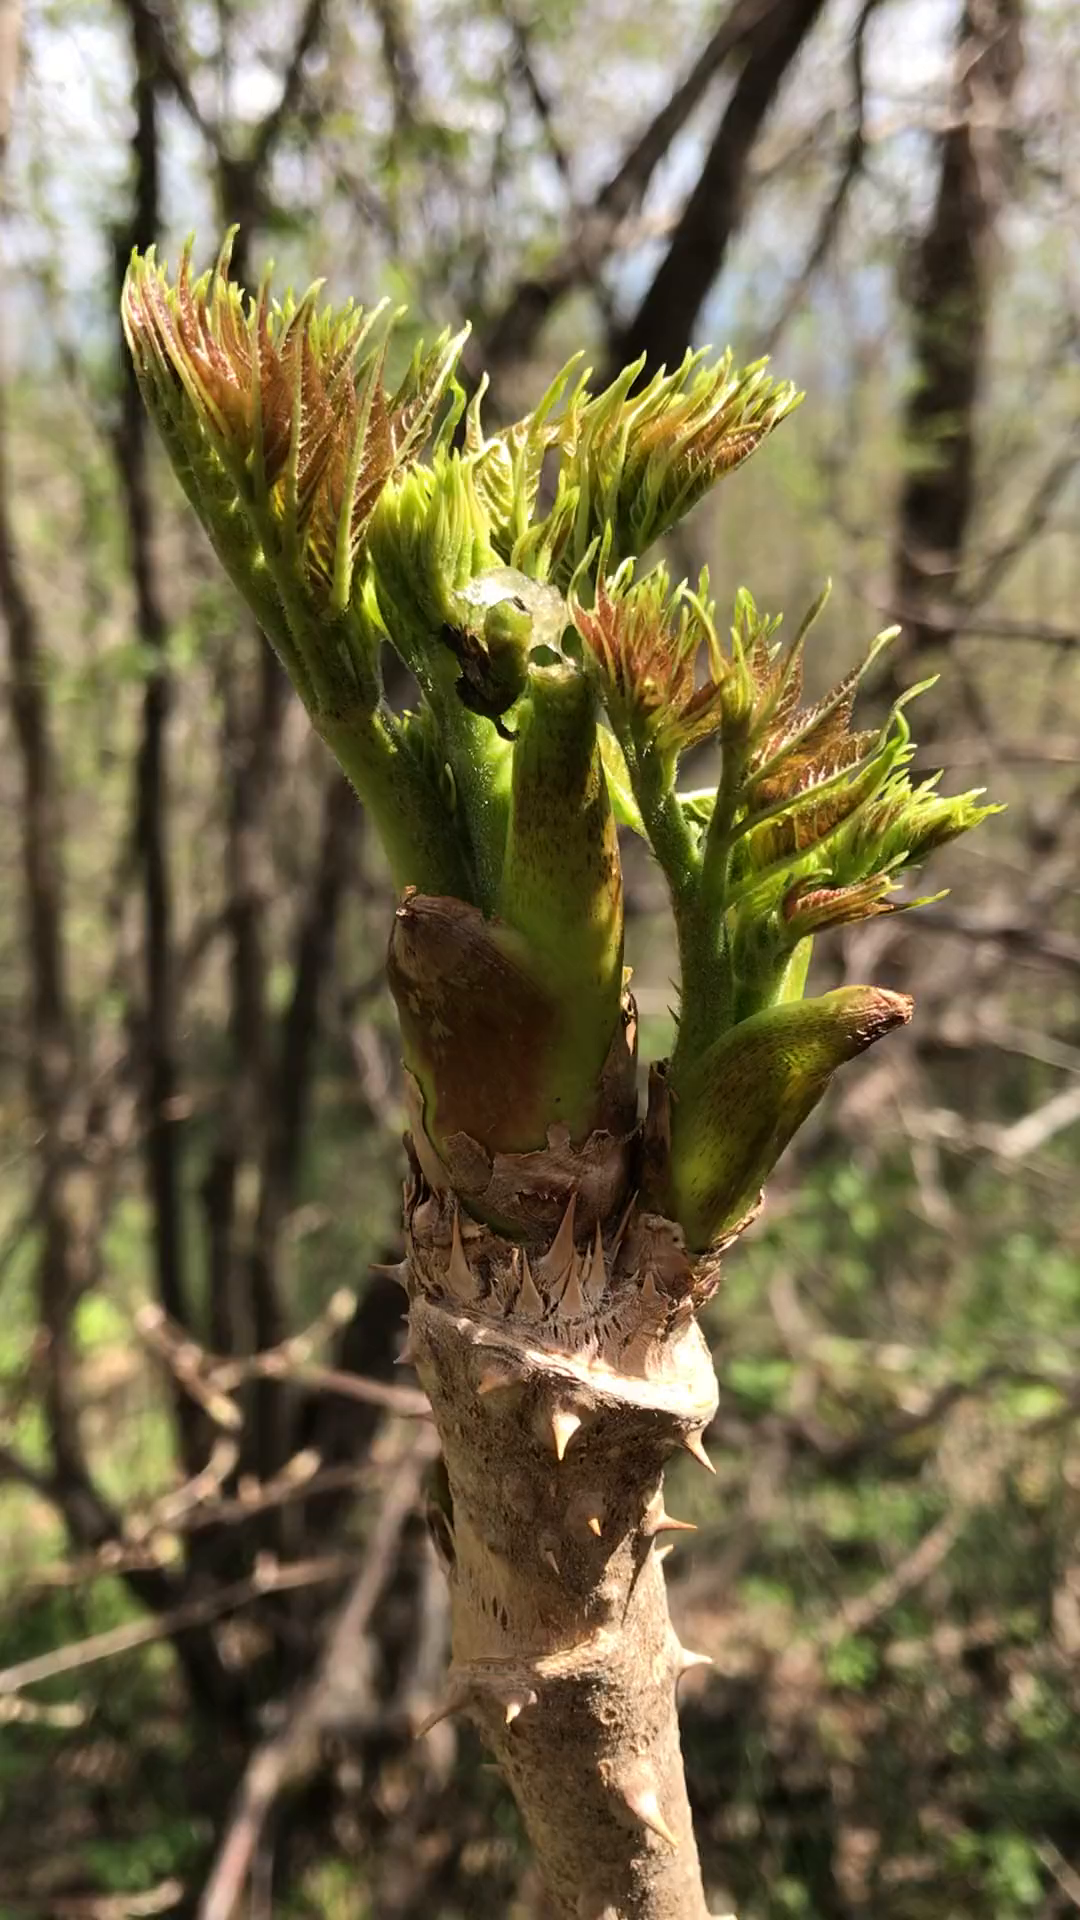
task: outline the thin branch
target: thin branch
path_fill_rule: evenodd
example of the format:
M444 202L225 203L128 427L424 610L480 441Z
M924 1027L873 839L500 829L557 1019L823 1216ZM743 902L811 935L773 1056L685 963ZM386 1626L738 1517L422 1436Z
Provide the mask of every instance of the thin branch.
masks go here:
M327 0L307 0L290 54L286 62L279 99L261 121L253 138L245 164L253 178L265 173L278 142L299 102L304 79L304 64L322 36L327 10Z
M973 1051L987 1048L1013 1054L1080 1076L1080 1048L1057 1039L1051 1034L1010 1025L989 1014L956 1017L952 1011L935 1026L924 1014L919 1028L922 1043L952 1051Z
M922 911L920 925L923 930L958 935L968 940L993 942L1022 957L1028 956L1080 974L1080 939L1033 922L1029 924L1012 919L1005 920L973 915L945 907L933 906Z
M969 1379L951 1378L938 1385L919 1403L852 1431L835 1431L813 1413L812 1404L788 1415L781 1423L789 1438L801 1440L833 1469L846 1468L869 1457L881 1457L939 1424L958 1404L979 1398L1002 1386L1046 1386L1062 1396L1066 1414L1080 1392L1080 1381L1072 1373L1025 1365L1017 1359L991 1361ZM826 1332L807 1308L789 1272L781 1270L769 1288L769 1305L785 1348L812 1386L821 1378L843 1402L846 1398L842 1385L830 1378L830 1343ZM874 1348L869 1342L866 1357L874 1364ZM1036 1432L1037 1423L1028 1423L1026 1433Z
M1018 1121L997 1130L995 1151L998 1157L1006 1161L1019 1161L1038 1151L1060 1133L1080 1122L1080 1082L1064 1089Z
M179 1604L151 1619L127 1623L0 1670L0 1695L68 1673L206 1625L249 1604L254 1599L342 1579L356 1568L356 1555L337 1553L281 1565L264 1556L250 1576Z
M701 309L720 272L731 239L741 222L747 189L750 156L763 123L799 51L823 10L824 0L774 0L745 38L746 59L697 180L676 228L666 254L637 309L616 342L614 357L622 366L644 354L651 368L678 363L690 341Z
M847 1600L828 1626L814 1637L821 1645L834 1646L850 1635L865 1633L918 1586L924 1584L943 1564L959 1539L967 1519L967 1513L961 1509L946 1514L891 1570L872 1585L866 1593Z
M552 160L578 218L581 214L577 208L570 157L559 133L554 106L538 75L532 51L532 27L508 4L503 10L511 34L514 51L514 68L521 79L543 133Z
M259 1176L258 1205L246 1260L248 1293L253 1302L266 1302L266 1311L254 1317L260 1345L272 1331L279 1288L278 1262L283 1222L296 1201L326 983L333 966L337 925L360 818L355 795L344 776L335 769L327 777L323 793L319 851L296 931L292 994L281 1018L275 1061L269 1074L267 1122ZM286 1439L273 1428L263 1438L256 1465L264 1477L276 1468ZM345 1296L347 1312L355 1303L353 1296Z
M12 519L5 415L0 410L0 615L7 632L10 667L8 693L21 790L18 822L28 965L28 1093L38 1127L40 1242L36 1276L38 1306L44 1334L46 1422L53 1461L51 1487L75 1537L98 1539L112 1530L112 1518L90 1482L80 1431L71 1320L81 1291L91 1271L98 1198L96 1182L90 1210L76 1192L85 1119L74 1109L75 1025L69 996L63 906L63 831L59 776L49 703L47 650L38 610L26 586Z
M91 1716L91 1709L78 1701L50 1703L35 1701L24 1696L8 1695L0 1699L0 1726L16 1724L39 1725L68 1730L85 1725ZM0 1887L0 1899L7 1903L7 1897Z
M1058 1134L1080 1121L1080 1087L1073 1086L1062 1092L1015 1124L1015 1130L990 1123L973 1123L951 1108L928 1109L907 1118L907 1130L912 1137L930 1139L946 1145L953 1151L970 1154L988 1154L1007 1166L1028 1159ZM1062 1182L1068 1181L1068 1168L1062 1167Z
M221 144L221 129L203 113L195 95L190 76L184 66L177 44L179 33L168 0L159 0L152 6L145 0L123 0L133 31L137 30L151 60L160 87L171 92L190 120L214 152L219 152Z
M364 1564L326 1640L313 1676L296 1697L283 1727L251 1754L225 1833L199 1905L197 1920L229 1920L239 1902L268 1819L279 1796L291 1782L310 1773L317 1763L319 1735L345 1692L347 1676L355 1671L358 1649L392 1568L403 1528L415 1506L423 1474L439 1449L434 1432L420 1435L388 1487L367 1546Z
M168 1912L180 1904L185 1892L183 1883L175 1877L169 1877L147 1891L110 1894L77 1894L41 1893L20 1895L5 1888L0 1889L0 1902L5 1912L30 1914L36 1920L49 1916L51 1920L143 1920L147 1917Z
M194 1395L210 1416L227 1428L238 1429L243 1420L231 1395L237 1386L251 1379L286 1383L316 1393L329 1393L410 1417L429 1418L431 1409L426 1396L419 1390L309 1363L303 1356L309 1345L308 1336L296 1336L271 1349L244 1356L218 1356L207 1352L155 1308L143 1308L136 1318L137 1329L188 1392Z
M280 1365L272 1356L257 1355L232 1365L229 1372L238 1369L243 1377L282 1382L312 1393L335 1395L402 1415L425 1420L432 1417L430 1403L422 1390L400 1386L317 1365Z
M873 602L876 611L888 620L907 624L916 619L921 619L927 630L946 638L952 635L1037 643L1066 649L1080 644L1080 631L1054 623L1017 619L996 613L979 614L974 606L955 615L951 611L931 608L921 612L912 602L877 600Z
M182 1201L184 1126L178 1055L169 807L168 736L172 689L166 654L168 623L157 561L146 414L138 390L134 365L117 329L122 398L114 448L117 473L126 508L138 637L153 661L144 686L141 736L135 764L134 841L142 876L145 965L144 1006L135 1024L142 1074L147 1182L150 1194L157 1291L165 1312L185 1326L190 1320ZM131 34L135 116L131 142L134 190L130 221L117 240L115 274L118 295L132 247L147 248L157 240L160 221L160 149L158 107L160 28L155 16L138 0L125 0ZM181 1394L174 1403L185 1465L193 1472L202 1443L192 1401Z
M1070 444L1051 462L1036 485L1024 510L1018 517L1012 532L984 562L958 599L961 609L969 614L986 601L994 593L1013 566L1049 523L1055 505L1080 464L1080 420L1073 425Z
M290 1476L288 1468L273 1482L265 1485L243 1481L235 1495L207 1500L169 1518L166 1529L153 1506L125 1515L125 1536L130 1545L111 1539L94 1553L56 1563L39 1571L20 1588L20 1600L34 1593L71 1589L106 1577L160 1569L173 1557L176 1536L248 1523L252 1518L320 1494L364 1491L377 1476L372 1469L334 1466L307 1474ZM53 1498L46 1486L41 1488L42 1497ZM0 1478L3 1474L3 1460L0 1456Z
M937 741L927 754L917 756L915 764L919 768L932 762L935 768L945 766L950 770L973 766L997 766L1010 764L1076 767L1080 762L1080 741L1074 736L1056 735L1040 739L1012 741L980 738Z
M823 212L806 258L784 298L779 311L765 336L762 352L772 355L781 337L803 304L812 285L835 243L850 194L863 171L866 152L865 115L865 42L869 22L883 0L863 0L852 34L849 52L852 104L851 113L852 123L836 183Z
M963 603L960 580L975 502L977 402L983 378L993 279L993 243L1004 190L1006 146L1002 132L1021 69L1020 0L963 0L953 57L953 112L938 141L938 184L934 208L918 246L910 284L914 367L904 425L909 454L900 503L895 562L896 600L919 610L890 656L881 697L895 698L907 676L907 655L950 639L952 610ZM976 690L968 689L973 706L980 703Z
M222 1351L274 1345L281 1336L284 1315L271 1276L249 1270L241 1200L246 1168L254 1188L273 1104L269 1078L266 976L267 875L271 870L267 818L289 696L288 684L273 653L259 634L244 628L244 666L251 665L255 691L242 684L247 676L237 658L235 637L220 665L223 706L222 755L226 793L226 910L231 940L229 1017L230 1065L218 1132L201 1185L207 1239L212 1341Z
M419 74L414 52L408 37L399 0L372 0L372 9L378 22L384 66L392 96L397 132L410 132L416 128L421 112L421 94Z
M572 290L595 279L619 241L624 225L641 207L655 171L722 68L767 13L772 0L736 0L720 20L689 72L670 98L627 149L618 167L599 192L594 206L575 222L564 245L540 272L523 278L514 288L498 316L472 350L468 365L477 373L482 365L495 381L500 373L527 358L553 308Z
M1080 1911L1080 1874L1074 1869L1056 1846L1045 1836L1035 1842L1035 1851L1041 1862L1072 1906Z

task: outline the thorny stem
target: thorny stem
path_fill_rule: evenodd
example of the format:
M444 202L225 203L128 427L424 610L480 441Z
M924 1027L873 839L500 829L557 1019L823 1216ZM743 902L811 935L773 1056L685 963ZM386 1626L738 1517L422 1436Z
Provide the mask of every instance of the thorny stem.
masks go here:
M453 1596L453 1659L446 1701L430 1722L459 1711L475 1722L517 1801L561 1920L708 1920L680 1754L676 1699L679 1677L702 1659L681 1647L668 1616L661 1541L682 1525L663 1510L663 1463L681 1445L703 1460L700 1435L716 1406L716 1380L689 1303L696 1272L671 1239L668 1224L641 1214L575 1244L575 1194L546 1252L531 1253L460 1216L451 1197L415 1179L406 1204L410 1258L403 1276L411 1297L409 1352L430 1398L441 1438L450 1498L437 1533ZM681 1306L666 1289L683 1288Z

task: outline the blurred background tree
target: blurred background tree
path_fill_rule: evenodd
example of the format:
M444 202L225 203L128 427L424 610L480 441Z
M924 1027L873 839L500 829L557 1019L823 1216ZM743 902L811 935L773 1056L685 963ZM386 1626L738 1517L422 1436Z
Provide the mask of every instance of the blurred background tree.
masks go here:
M408 301L416 333L473 320L468 367L492 373L494 410L511 418L578 345L600 370L642 352L654 366L707 339L766 352L811 395L788 429L674 541L673 565L797 614L830 571L837 585L814 656L824 684L892 617L904 634L867 701L883 708L898 680L945 668L921 715L922 761L964 787L990 775L1010 814L941 860L951 895L915 920L879 920L839 938L821 959L821 988L868 977L920 991L915 1024L826 1103L709 1314L723 1398L710 1443L719 1484L679 1489L702 1530L670 1563L681 1637L717 1662L685 1685L684 1738L712 1906L750 1920L1046 1920L1080 1908L1080 1349L1080 906L1080 685L1077 619L1080 437L1080 15L1061 0L672 0L662 12L619 0L516 10L444 0L9 2L0 8L1 291L0 622L6 639L0 797L0 1915L542 1919L511 1805L469 1738L445 1726L414 1744L445 1664L445 1598L425 1525L432 1437L400 1348L400 1292L369 1263L394 1260L400 1088L382 972L390 886L361 816L207 549L142 418L120 341L116 294L130 248L241 225L233 266L253 284L273 254L280 280ZM651 1052L671 1029L662 883L628 846L628 943Z

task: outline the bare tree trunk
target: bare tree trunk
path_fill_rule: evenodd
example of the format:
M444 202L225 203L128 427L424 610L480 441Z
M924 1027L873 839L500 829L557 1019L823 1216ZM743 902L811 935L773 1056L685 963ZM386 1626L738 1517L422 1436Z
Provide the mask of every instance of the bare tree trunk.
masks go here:
M289 689L277 661L261 646L245 620L240 633L227 642L229 657L222 664L224 719L222 737L223 784L226 791L226 915L231 944L229 1026L231 1061L217 1137L205 1175L202 1190L207 1234L213 1343L223 1353L276 1345L284 1330L276 1297L267 1287L251 1292L244 1256L258 1201L258 1170L267 1118L269 1037L266 999L267 951L266 907L272 860L268 844L268 811Z
M237 639L224 666L227 914L232 944L229 1021L232 1062L219 1132L202 1184L214 1346L224 1352L272 1348L287 1332L275 1261L279 1232L293 1192L299 1138L282 1131L279 1104L283 1087L272 1066L273 1038L267 1000L267 882L272 862L270 838L271 799L291 689L279 662L252 629ZM250 245L269 203L268 182L275 151L300 100L305 62L324 31L326 0L306 0L276 100L238 156L220 137L215 157L223 224L236 229L231 268L241 285L250 280ZM282 1393L273 1383L257 1382L250 1389L251 1416L246 1427L243 1465L265 1478L278 1469L287 1451ZM324 938L305 958L301 1009L317 1025L318 993L324 962L332 950L333 913ZM285 1096L303 1103L310 1058L301 1045L295 1061L300 1076ZM246 661L254 637L254 675L236 660ZM296 1027L295 1006L284 1017L282 1044L291 1018Z
M272 1078L265 1149L250 1264L265 1276L252 1282L253 1296L263 1291L274 1297L277 1248L281 1225L295 1199L313 1077L315 1048L320 1032L321 996L332 965L339 910L358 824L355 796L345 777L334 768L324 786L319 849L315 868L296 932L293 991L281 1018Z
M680 219L665 256L638 309L612 348L613 359L620 367L645 354L650 367L677 365L689 344L702 307L721 270L729 244L743 217L750 155L762 125L795 58L822 11L826 0L773 0L745 39L746 58L699 178Z
M6 450L0 436L0 608L9 640L11 713L22 775L21 840L27 924L26 944L30 990L28 1061L29 1092L39 1127L40 1182L36 1210L42 1226L37 1268L39 1310L46 1339L44 1400L53 1468L42 1489L61 1511L72 1539L84 1551L123 1537L122 1520L102 1497L88 1468L81 1436L72 1315L84 1288L94 1276L101 1221L101 1188L84 1154L85 1114L78 1095L74 1019L67 988L64 928L61 804L47 701L47 667L37 611L24 585L11 525ZM197 1630L176 1635L176 1648L196 1705L222 1707L232 1692L210 1635ZM182 1596L181 1584L166 1571L134 1568L123 1576L139 1602L156 1611L170 1611Z
M275 1053L265 1081L267 1100L256 1210L243 1263L260 1346L275 1344L269 1336L280 1313L279 1256L282 1226L296 1200L310 1094L315 1068L315 1051L321 1029L323 994L333 963L338 918L357 821L355 797L344 776L334 769L325 782L317 861L295 934L293 991L278 1024ZM294 1438L287 1400L267 1382L259 1405L257 1469L264 1479L277 1471L292 1450ZM354 1458L363 1451L363 1440L357 1432Z
M958 589L975 502L978 401L984 372L989 311L993 287L995 228L1003 197L1011 104L1021 66L1022 0L965 0L958 26L949 122L939 141L940 168L936 201L913 264L911 295L913 372L904 428L908 465L900 499L895 568L897 615L904 625L903 641L890 655L889 691L894 697L907 677L905 658L951 640Z
M11 713L22 772L22 862L25 893L30 1006L28 1062L29 1093L40 1127L41 1184L39 1206L44 1240L39 1265L41 1313L48 1340L45 1390L57 1477L73 1484L83 1475L71 1378L70 1317L79 1294L81 1234L69 1204L73 1199L78 1156L77 1129L67 1124L74 1072L72 1026L67 990L63 926L60 800L46 706L46 671L35 612L24 587L13 543L5 456L0 482L0 599L9 640Z
M165 1312L180 1326L191 1327L185 1254L183 1183L184 1123L177 1035L173 890L169 838L169 724L173 689L167 657L168 623L155 545L156 534L146 417L130 360L119 337L121 409L114 439L117 477L126 509L137 632L151 661L144 684L141 736L135 766L133 842L142 888L144 974L142 1000L134 1021L142 1097L145 1157L157 1293ZM130 3L127 9L134 69L133 196L130 219L116 236L115 275L119 292L131 249L155 244L160 223L159 78L155 22L142 6ZM202 1462L204 1422L191 1399L179 1388L174 1393L174 1410L185 1469L192 1474Z
M486 370L493 381L529 355L546 320L562 297L595 277L615 247L622 224L640 209L655 171L671 145L730 57L747 43L772 4L772 0L736 0L713 31L682 83L633 142L589 210L575 216L569 241L541 271L518 282L497 318L471 353L469 364Z

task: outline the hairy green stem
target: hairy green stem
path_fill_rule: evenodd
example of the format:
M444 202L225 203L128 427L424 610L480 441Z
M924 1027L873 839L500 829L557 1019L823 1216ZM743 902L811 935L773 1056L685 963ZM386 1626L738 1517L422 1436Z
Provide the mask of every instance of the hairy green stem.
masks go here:
M333 716L313 715L317 729L332 751L369 813L389 863L395 887L400 891L409 885L425 893L470 898L472 883L451 812L424 769L405 749L391 714L380 710Z
M551 1088L551 1110L578 1137L593 1126L600 1076L620 1015L622 989L623 895L617 836L598 743L595 695L578 673L556 667L532 669L513 756L512 808L497 913L528 942L530 972L559 1009L559 1022L545 1074Z
M509 744L500 739L491 721L468 710L453 687L439 694L437 707L441 736L454 784L456 803L466 831L464 836L458 828L458 839L467 838L471 855L472 888L466 896L488 913L495 911L510 818L511 758Z

